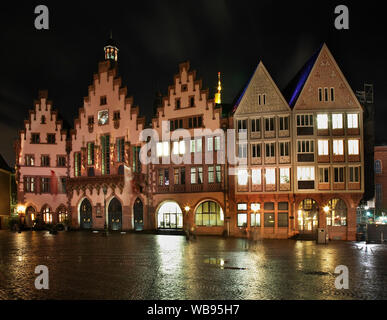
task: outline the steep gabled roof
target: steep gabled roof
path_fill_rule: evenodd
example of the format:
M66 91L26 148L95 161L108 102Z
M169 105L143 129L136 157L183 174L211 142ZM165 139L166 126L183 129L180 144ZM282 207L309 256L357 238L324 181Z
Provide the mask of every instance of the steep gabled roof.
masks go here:
M325 43L313 55L296 76L285 90L289 105L294 109L318 109L322 108L335 110L339 108L348 108L362 110L363 109L343 73ZM318 96L322 90L330 93L324 93L324 98Z
M250 79L247 86L237 101L234 107L234 114L250 114L263 113L275 111L289 111L290 109L287 102L280 91L264 65L261 60L260 61L253 75ZM264 105L259 102L263 93L266 98Z
M323 46L323 43L319 48L309 59L304 65L290 82L284 90L284 96L288 103L291 108L293 108L306 82L315 63L318 57Z

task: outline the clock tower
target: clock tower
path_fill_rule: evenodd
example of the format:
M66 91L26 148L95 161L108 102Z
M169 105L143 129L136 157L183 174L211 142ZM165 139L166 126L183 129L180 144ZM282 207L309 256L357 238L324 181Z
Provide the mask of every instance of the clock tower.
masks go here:
M115 42L112 37L112 32L110 32L110 37L108 41L106 43L104 47L105 56L105 60L108 60L117 62L118 60L118 52L119 50Z

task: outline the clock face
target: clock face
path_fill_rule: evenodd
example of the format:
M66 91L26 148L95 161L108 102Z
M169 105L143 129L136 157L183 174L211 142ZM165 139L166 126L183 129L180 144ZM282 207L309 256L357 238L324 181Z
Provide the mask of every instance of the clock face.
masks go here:
M108 110L103 110L98 112L98 123L102 125L109 123L108 122L109 114Z

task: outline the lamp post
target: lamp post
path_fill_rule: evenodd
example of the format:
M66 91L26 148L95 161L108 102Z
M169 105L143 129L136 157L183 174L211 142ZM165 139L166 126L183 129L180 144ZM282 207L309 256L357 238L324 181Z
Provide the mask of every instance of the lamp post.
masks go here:
M103 189L104 199L104 206L105 218L104 229L104 233L103 233L106 237L108 234L108 214L106 206L106 202L107 186L105 185L101 188Z
M190 208L187 204L184 208L184 209L186 213L187 220L186 221L187 229L186 236L188 240L189 238L190 230L189 215Z

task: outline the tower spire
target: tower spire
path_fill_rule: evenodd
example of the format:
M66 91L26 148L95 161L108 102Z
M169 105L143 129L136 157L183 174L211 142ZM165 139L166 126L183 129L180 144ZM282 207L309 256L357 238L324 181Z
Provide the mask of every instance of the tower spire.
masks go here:
M109 39L104 47L105 56L105 60L109 60L117 62L118 58L118 52L119 50L113 39L112 34L112 30L110 30L110 37Z
M215 93L215 103L217 104L221 104L221 94L222 88L221 83L220 72L218 72L218 80L217 93Z

